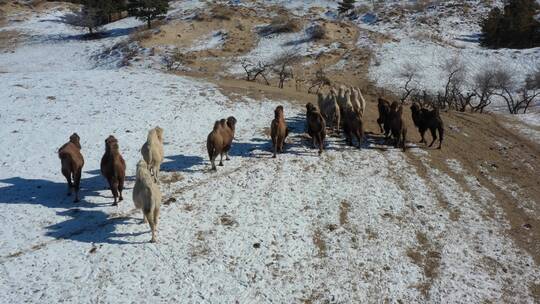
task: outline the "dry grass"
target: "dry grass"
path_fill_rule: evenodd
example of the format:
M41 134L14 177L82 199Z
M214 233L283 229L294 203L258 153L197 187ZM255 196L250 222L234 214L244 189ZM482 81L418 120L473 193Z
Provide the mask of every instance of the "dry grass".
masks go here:
M320 40L325 38L326 36L326 31L325 27L320 24L316 24L305 30L308 32L307 33L312 40Z
M212 7L210 11L211 15L212 18L222 20L231 20L233 15L234 15L234 10L228 6L226 5L216 5Z
M146 27L140 27L132 32L129 36L129 40L132 42L140 42L147 39L151 38L155 31L146 29Z
M18 42L21 38L22 34L17 31L12 30L9 30L5 31L0 31L0 50L10 50L15 48ZM0 22L1 24L1 19Z
M260 30L260 34L264 35L268 35L278 33L283 33L298 32L302 28L302 24L300 19L291 17L287 15L278 15L271 20L270 24L264 27Z
M412 3L405 6L405 8L414 12L422 12L426 10L429 6L434 4L438 2L437 1L423 0L417 0Z
M463 49L464 47L457 44L452 41L450 41L441 36L441 35L427 31L419 31L410 36L417 40L427 42L433 42L442 46L448 47L446 46Z
M314 232L312 240L318 251L318 256L321 257L325 257L326 255L327 248L326 247L326 243L323 238L324 237L319 229L316 229Z
M347 201L342 201L340 205L340 212L339 216L340 220L340 225L343 226L347 224L348 224L348 216L349 210L351 206L350 203L346 202Z
M353 9L353 14L358 15L358 16L362 15L371 11L371 7L365 4L361 4L357 6Z

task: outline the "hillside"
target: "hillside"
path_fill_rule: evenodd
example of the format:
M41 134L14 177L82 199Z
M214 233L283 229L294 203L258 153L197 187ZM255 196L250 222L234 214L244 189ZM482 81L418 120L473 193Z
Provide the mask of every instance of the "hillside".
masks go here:
M335 14L335 1L232 1L222 4L191 0L173 1L167 18L146 31L143 22L130 17L106 25L100 39L85 39L82 30L67 26L61 19L70 10L64 2L2 6L4 17L0 27L0 139L0 237L0 303L131 303L135 302L198 303L533 303L540 301L540 124L535 106L529 115L509 116L493 106L486 114L440 111L447 131L441 151L422 145L407 103L404 114L408 135L407 152L386 145L377 125L377 97L395 98L401 92L394 71L409 57L422 66L424 80L437 87L435 59L458 48L474 70L481 64L476 58L488 58L521 69L531 69L539 60L538 50L490 52L467 40L459 48L431 40L420 41L413 31L437 31L447 41L473 34L478 28L470 24L459 29L449 21L461 18L459 10L436 6L426 14L434 18L444 11L437 24L417 26L412 8L392 16L382 15L383 9L363 12L354 20L340 20ZM342 137L329 135L325 152L319 157L305 131L305 103L318 101L308 90L313 76L322 68L334 84L360 85L368 100L365 117L367 135L361 149L346 146ZM159 125L166 131L160 186L163 197L157 244L149 243L150 231L131 201L136 165L149 128ZM105 137L114 133L127 164L126 200L112 207L112 195L99 171ZM275 75L268 74L269 81L245 81L241 62L270 61L291 48L301 55L301 71L280 90ZM73 132L79 133L85 162L80 203L67 196L57 151ZM215 121L233 114L238 121L229 161L212 173L206 149L206 138ZM283 104L290 133L284 153L272 160L269 130L275 106ZM296 31L261 35L260 29L271 24L276 15L285 15L299 24ZM178 68L168 71L163 60L178 50L184 55ZM325 27L326 37L314 40L307 36L314 22ZM488 10L480 5L468 15L470 21Z

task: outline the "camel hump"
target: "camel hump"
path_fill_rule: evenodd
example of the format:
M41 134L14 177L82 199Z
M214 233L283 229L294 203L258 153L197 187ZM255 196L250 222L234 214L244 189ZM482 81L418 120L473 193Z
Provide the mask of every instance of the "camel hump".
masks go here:
M217 120L219 121L215 121L213 128L213 131L216 131L219 127L221 125L221 121Z

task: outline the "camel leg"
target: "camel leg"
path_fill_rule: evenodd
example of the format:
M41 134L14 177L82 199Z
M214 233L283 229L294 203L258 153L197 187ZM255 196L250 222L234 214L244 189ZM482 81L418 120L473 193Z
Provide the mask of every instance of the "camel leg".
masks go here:
M75 172L74 177L74 181L75 197L74 202L79 202L80 198L79 200L80 183L82 172L82 168L80 168Z
M109 184L111 185L111 189L113 196L114 200L113 205L114 206L118 205L117 199L118 195L118 181L116 180L109 180Z
M71 175L70 171L68 169L62 168L62 174L65 176L67 183L68 186L67 195L70 196L72 191L73 186L72 182Z
M160 209L159 208L155 208L154 211L154 222L156 230L157 233L157 229L159 222Z
M225 153L220 153L220 161L218 165L221 166L223 166L223 154Z
M430 129L430 132L432 136L432 141L429 146L429 147L433 147L432 146L436 140L437 139L436 130L434 129Z
M272 142L273 156L271 157L276 158L277 150L278 149L277 144L277 138L272 137L274 138L272 138Z
M442 128L443 127L439 127L438 129L439 135L439 144L438 149L441 149L442 144L443 140L443 136L444 132Z
M363 138L363 134L362 132L358 132L357 136L358 144L358 148L361 149L362 147Z
M154 212L149 212L146 216L147 219L151 230L152 236L150 242L152 243L156 243L157 241L156 236L156 232L155 219L153 214L152 213Z
M148 223L147 217L146 216L144 212L145 211L142 211L143 219L142 223Z
M159 165L158 165L156 166L155 166L153 171L154 171L155 176L154 177L156 184L159 184Z
M427 143L425 139L425 131L427 130L420 130L421 139L420 143L424 143L425 144Z
M215 171L217 170L215 163L215 161L216 157L214 155L211 159L211 169Z
M118 185L119 195L119 201L123 201L122 190L123 192L124 182L124 178L120 178L119 181Z

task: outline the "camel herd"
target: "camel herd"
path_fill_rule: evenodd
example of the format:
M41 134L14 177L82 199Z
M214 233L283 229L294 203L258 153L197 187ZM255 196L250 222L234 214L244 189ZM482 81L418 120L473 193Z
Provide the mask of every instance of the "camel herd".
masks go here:
M133 201L136 208L142 210L143 216L143 221L149 223L152 234L151 242L157 242L156 234L159 216L159 210L161 203L161 193L158 185L158 179L160 166L164 159L163 144L163 128L157 127L150 130L147 137L147 140L141 148L142 159L137 163L136 179L133 191ZM110 135L105 141L105 151L100 164L101 173L107 181L113 195L114 199L113 205L117 205L119 201L123 201L122 191L124 186L126 166L125 161L120 152L118 141L114 136ZM69 138L69 142L65 144L59 149L58 154L61 161L61 170L67 181L68 187L68 195L75 191L75 197L74 202L78 202L82 169L84 163L84 159L81 153L80 137L77 133L73 133Z
M319 153L323 152L327 130L337 135L343 131L348 145L352 145L355 137L360 149L364 136L364 115L366 108L366 102L359 89L341 86L339 89L331 88L327 94L318 93L318 104L306 103L306 123L307 131ZM151 242L157 242L156 234L162 197L159 186L159 170L164 159L163 140L163 129L158 126L148 131L147 139L141 148L142 159L137 163L135 184L132 197L135 207L142 210L144 222L148 222L152 235ZM114 199L113 206L123 199L122 192L124 187L126 164L120 152L118 140L111 135L105 139L105 151L100 163L101 173L107 181ZM81 153L80 136L74 132L66 143L59 149L58 154L61 161L61 170L67 181L68 187L68 195L75 191L75 202L79 202L79 195L81 176L84 159ZM381 133L385 134L386 141L393 140L395 146L404 150L407 132L402 116L404 107L397 102L391 103L379 97L378 102L379 116L377 120ZM207 137L207 148L212 170L216 170L215 159L220 156L219 166L223 166L223 154L228 161L229 153L234 139L237 120L232 116L215 122L212 130ZM444 129L438 109L428 110L414 103L411 108L413 122L419 130L422 143L426 143L424 135L428 128L432 135L431 147L439 135L439 150L442 144ZM271 136L273 157L284 151L284 144L289 132L285 119L284 109L281 105L276 107L271 125Z

